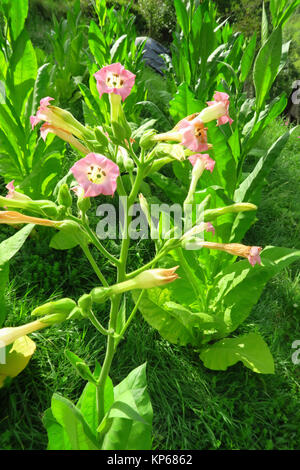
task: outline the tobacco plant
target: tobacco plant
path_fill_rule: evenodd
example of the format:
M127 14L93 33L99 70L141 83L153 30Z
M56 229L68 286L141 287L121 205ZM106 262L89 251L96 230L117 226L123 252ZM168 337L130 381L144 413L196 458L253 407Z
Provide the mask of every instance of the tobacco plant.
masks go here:
M100 101L108 96L110 107L110 125L99 121L98 126L83 126L71 113L52 104L53 98L47 96L41 99L37 113L30 116L32 130L43 121L40 131L46 142L51 133L70 144L81 155L58 186L56 201L34 199L19 190L12 181L7 184L8 194L0 197L0 224L27 225L0 245L1 275L7 281L9 260L22 245L33 228L42 225L54 231L49 247L62 250L79 245L95 273L95 288L76 299L65 298L49 302L34 309L31 315L37 319L18 327L5 327L0 330L1 350L5 360L0 367L0 384L5 385L26 366L36 347L27 334L57 324L84 318L106 339L106 351L102 366L98 361L93 371L74 351L65 351L69 361L87 383L76 404L56 392L53 396L50 408L45 412L44 421L49 437L48 449L151 449L152 408L146 386L145 364L135 369L119 384L114 386L110 378L110 372L119 345L137 312L169 342L191 347L207 367L214 370L224 370L239 361L254 372L272 374L274 370L273 358L263 338L256 332L235 336L231 335L248 316L269 279L300 256L300 251L279 247L247 246L241 243L248 214L256 212L258 206L246 200L249 190L254 183L260 188L265 169L262 165L255 177L247 178L239 187L241 197L234 200L234 177L237 162L223 153L223 128L230 130L234 123L231 117L230 98L226 92L216 91L207 106L181 120L169 132L159 133L146 125L134 130L128 123L123 107L135 83L136 76L118 62L101 68L93 76ZM107 236L116 233L115 219L101 219L95 232L89 219L92 199L100 195L108 200L118 194L122 213L119 234L120 243L118 255L110 253L103 241L104 228L108 226ZM170 186L167 192L177 199L171 207L166 204L156 204L154 183L164 181L163 168L173 161L179 178L189 183L186 191L181 192ZM144 239L148 232L156 254L150 261L134 270L130 269L129 252L131 240ZM95 249L109 262L116 281L110 285L94 257ZM97 311L98 304L110 311L108 324L104 324ZM135 305L131 312L126 311L124 295L131 291ZM282 139L266 155L267 166L282 146ZM215 174L219 186L210 183ZM100 206L97 215L104 215ZM140 215L135 217L138 208Z

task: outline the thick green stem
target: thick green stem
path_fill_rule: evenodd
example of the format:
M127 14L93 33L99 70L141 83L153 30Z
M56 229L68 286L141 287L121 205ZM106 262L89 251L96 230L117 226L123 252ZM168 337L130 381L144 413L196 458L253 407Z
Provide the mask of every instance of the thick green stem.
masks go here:
M117 266L117 284L126 280L126 268L130 239L128 235L128 229L131 219L128 215L128 209L135 200L142 180L144 175L143 169L139 166L136 179L128 200L128 206L125 212L125 220L123 238L121 248L120 258L116 264ZM115 339L113 335L108 336L106 353L102 368L97 387L97 400L98 420L98 424L100 424L104 416L104 397L105 385L109 372L114 355L115 349ZM119 310L121 298L121 295L116 295L111 298L111 304L110 317L108 331L115 331L116 327L117 317Z
M115 347L114 348L115 339L112 334L108 336L107 344L106 353L98 383L97 388L97 402L98 424L100 424L103 419L105 414L104 405L104 396L106 379L107 379L111 365L113 359ZM115 330L116 326L117 314L118 314L121 295L117 295L119 296L114 296L111 300L111 308L110 315L109 326L108 330Z

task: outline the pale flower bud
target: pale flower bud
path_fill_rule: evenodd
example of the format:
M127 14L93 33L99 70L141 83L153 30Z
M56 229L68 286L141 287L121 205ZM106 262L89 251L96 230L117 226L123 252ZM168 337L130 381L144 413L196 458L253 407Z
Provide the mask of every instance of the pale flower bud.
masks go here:
M160 268L147 270L139 274L134 278L119 284L113 286L113 293L119 294L125 292L129 290L138 289L145 289L160 286L172 282L178 278L178 276L175 272L178 266L172 268L166 269Z

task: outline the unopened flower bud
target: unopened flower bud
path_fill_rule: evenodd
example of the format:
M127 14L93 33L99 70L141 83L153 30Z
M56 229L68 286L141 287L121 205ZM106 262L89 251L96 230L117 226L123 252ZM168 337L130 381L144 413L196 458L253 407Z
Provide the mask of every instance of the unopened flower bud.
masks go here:
M61 323L67 319L67 313L54 313L52 314L47 315L44 317L40 318L40 320L39 321L46 324L46 326L52 326L52 325Z
M145 289L160 286L172 282L178 278L178 276L175 272L178 267L177 265L176 267L167 269L160 268L156 269L147 270L139 274L133 278L123 282L115 285L111 287L111 294L120 294L126 292L130 290L139 289Z
M150 129L145 132L144 133L141 138L139 143L141 148L145 149L146 150L154 146L156 142L153 138L157 133L156 130L152 129Z
M208 209L204 211L204 219L207 223L207 221L211 221L220 216L229 213L237 213L246 211L250 211L257 210L257 206L253 204L249 203L237 203L232 205L220 208L212 209Z
M92 306L92 298L91 294L85 294L81 296L78 301L78 305L84 316L85 314L85 313L90 311Z
M58 194L58 200L59 204L68 208L72 206L72 197L70 193L68 185L65 183L60 186Z
M120 146L118 150L116 162L120 169L123 170L128 171L132 171L134 167L134 163L130 156L129 156L127 151L124 147Z
M110 294L111 289L109 288L101 287L97 287L93 289L90 294L92 302L99 303L104 303L108 298Z
M34 316L38 316L51 314L58 313L69 314L76 306L76 302L73 300L69 298L64 298L56 301L52 301L38 307L33 310L31 315Z

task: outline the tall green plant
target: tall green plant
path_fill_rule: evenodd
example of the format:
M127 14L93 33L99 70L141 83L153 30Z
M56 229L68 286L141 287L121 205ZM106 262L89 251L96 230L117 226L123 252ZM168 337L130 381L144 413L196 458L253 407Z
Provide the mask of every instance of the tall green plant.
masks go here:
M49 64L44 65L38 69L35 51L24 26L25 21L28 11L28 0L22 0L18 2L7 0L0 5L4 25L0 37L0 79L5 86L1 88L4 92L0 106L0 173L6 181L13 180L22 185L24 189L34 197L49 196L56 183L55 179L60 170L64 147L61 141L50 138L46 143L41 139L37 139L37 134L32 134L29 116L34 114L40 99L47 90L49 79Z

